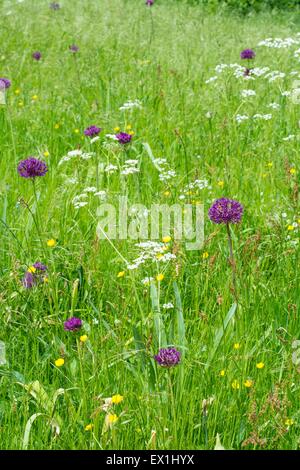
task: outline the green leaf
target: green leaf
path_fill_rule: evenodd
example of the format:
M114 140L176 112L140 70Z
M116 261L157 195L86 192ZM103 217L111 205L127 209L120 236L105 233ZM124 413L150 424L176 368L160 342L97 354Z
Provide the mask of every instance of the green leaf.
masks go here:
M207 369L210 365L218 349L223 338L227 328L230 322L233 318L237 308L237 304L235 302L231 307L226 316L224 320L223 324L221 328L216 331L214 342L213 349L208 359L205 369Z

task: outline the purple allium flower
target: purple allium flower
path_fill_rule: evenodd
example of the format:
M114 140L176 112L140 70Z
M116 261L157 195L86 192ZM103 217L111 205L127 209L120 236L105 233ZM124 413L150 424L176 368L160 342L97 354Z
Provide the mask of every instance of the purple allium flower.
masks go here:
M130 143L132 139L132 135L131 135L127 133L121 132L117 134L116 133L116 137L119 143L123 145Z
M246 49L242 51L241 51L240 55L241 59L254 59L255 57L255 52L251 49Z
M55 11L60 9L60 4L55 2L51 2L49 6L50 8L51 9Z
M79 330L82 326L82 320L76 317L73 317L64 322L64 329L67 331L75 331Z
M146 0L146 5L148 6L152 6L154 4L154 0Z
M160 366L165 367L169 367L176 366L180 361L181 353L177 350L175 348L169 347L167 348L163 348L159 350L158 354L154 356L154 358Z
M225 224L234 223L232 224L239 223L242 217L243 211L243 206L239 202L235 200L231 200L227 198L220 198L215 201L210 208L208 213L209 217L214 223L219 224L223 223Z
M84 130L84 134L89 137L93 137L98 135L102 130L102 129L94 125L92 125Z
M77 45L73 44L69 46L69 50L74 53L78 52L79 48Z
M42 161L33 157L30 157L26 159L21 161L18 166L18 172L21 177L28 178L34 178L39 176L43 176L47 173L48 169L46 164Z
M36 60L37 61L39 61L40 60L42 56L41 52L37 51L36 51L32 54L32 58Z
M11 85L11 81L9 79L5 78L0 78L0 89L8 89Z

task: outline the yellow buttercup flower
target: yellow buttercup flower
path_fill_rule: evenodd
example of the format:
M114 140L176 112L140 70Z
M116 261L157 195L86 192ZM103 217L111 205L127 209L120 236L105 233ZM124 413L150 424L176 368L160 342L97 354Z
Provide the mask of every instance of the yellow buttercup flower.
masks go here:
M168 197L169 195L170 197L171 192L170 194L170 191L166 190L165 192L164 190L164 194L163 192L164 196Z
M93 428L94 426L91 422L89 425L88 423L85 427L85 431L91 431Z
M204 259L207 259L209 256L208 252L204 252L202 255L203 260Z
M88 336L87 335L84 335L80 336L80 341L84 343L85 342L88 340Z
M36 268L34 266L30 266L32 267L29 267L27 271L31 273L35 273L36 272Z
M43 157L47 157L45 158L49 157L50 153L48 151L44 151L43 155L45 156Z
M297 174L296 173L296 168L291 168L289 171L291 175Z
M233 347L236 351L237 350L241 348L241 344L239 343L234 343Z
M135 134L134 131L130 130L131 131L128 131L129 136L130 135L134 135Z
M121 271L117 274L117 278L120 278L125 276L125 271Z
M47 246L50 247L54 247L56 244L56 240L54 239L49 239L47 242Z
M58 123L57 122L54 126L54 129L59 129L60 128L60 124Z
M257 369L261 369L265 367L263 366L266 365L262 362L260 362L256 364Z
M19 95L21 90L19 88L15 90L15 94L18 95Z
M285 421L285 425L288 426L292 426L294 424L294 420L289 418L288 417Z
M59 367L63 366L65 362L63 358L57 358L59 359L55 360L55 366Z
M222 377L224 377L226 373L226 372L224 369L220 371L219 375Z
M273 162L268 162L267 165L270 169L271 168L273 167Z
M109 414L108 417L108 421L110 424L114 424L118 419L117 415L115 414Z
M169 236L164 236L162 239L163 243L169 243L171 240L171 236L167 235Z
M129 123L126 127L126 130L128 130L132 129L131 123L130 125Z
M32 98L33 102L34 101L38 100L38 95L33 95Z
M74 128L74 133L77 134L79 134L80 131L77 127L75 130Z
M224 181L221 180L217 182L217 185L221 188L225 187L224 186Z
M119 128L118 126L114 128L114 132L119 132L120 130L120 126Z
M288 225L287 228L288 231L292 231L296 228L292 225Z
M164 279L164 275L161 273L156 276L156 280L160 282L161 281Z
M240 388L240 385L238 381L236 380L234 380L231 385L234 390L236 390Z
M114 395L113 395L111 399L111 402L114 404L118 404L122 402L124 398L122 395L118 394Z
M48 283L49 281L49 279L46 275L43 279L44 283Z
M248 379L244 382L244 386L247 388L248 388L252 387L253 383L253 381L249 379Z

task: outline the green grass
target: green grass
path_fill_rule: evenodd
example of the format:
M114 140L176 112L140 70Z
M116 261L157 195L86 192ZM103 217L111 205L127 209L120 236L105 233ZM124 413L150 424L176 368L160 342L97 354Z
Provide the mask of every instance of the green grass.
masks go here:
M297 449L299 445L299 372L292 360L292 341L299 338L299 250L286 236L298 241L299 229L288 231L287 226L300 219L298 190L299 170L299 140L283 141L289 134L299 135L299 106L280 93L292 88L300 63L292 54L299 46L279 50L256 46L267 37L296 37L300 19L292 13L268 14L247 17L210 15L198 7L189 7L184 1L158 0L150 10L142 0L100 0L92 2L64 1L60 12L49 11L48 2L26 0L22 3L5 2L1 18L0 76L12 79L6 105L0 105L1 288L0 292L1 320L0 340L6 345L6 363L0 366L0 449L214 449L217 433L225 449ZM72 200L88 186L96 186L96 160L73 160L57 165L66 152L79 148L97 153L99 189L107 191L107 202L116 205L119 195L127 193L130 203L177 203L185 185L197 179L207 179L211 187L190 194L191 201L204 203L205 214L215 197L232 197L245 205L242 223L232 228L237 274L239 306L227 316L234 303L225 227L213 225L205 215L205 243L201 251L186 251L184 243L170 242L177 259L161 266L158 261L128 272L124 259L130 262L137 256L134 240L99 240L96 235L98 199L89 195L89 205L75 210ZM239 52L248 46L256 50L255 65L286 73L286 77L270 82L262 77L245 82L225 70L214 83L206 83L219 63L240 63ZM41 156L50 168L46 176L36 181L36 198L31 181L19 177L16 164L29 155ZM181 364L169 371L158 367L152 357L163 343L175 345L182 353ZM48 266L48 282L29 290L21 285L25 271L37 260ZM135 135L126 153L121 147L102 144L117 125L123 131L130 123ZM166 158L177 177L163 183L143 144L149 144L154 156ZM139 160L140 172L132 175L104 174L103 164L122 165L126 158ZM64 332L63 323L70 316L80 317L85 324L79 333ZM93 123L103 128L100 141L91 145L82 131ZM251 119L237 125L235 114L272 113L272 120ZM143 287L141 279L164 271L164 281ZM128 100L140 99L143 108L124 112L118 109ZM104 399L120 393L124 400L103 411ZM241 89L254 88L256 96L241 100ZM118 420L110 427L105 426L106 413L117 414ZM81 48L75 58L67 48L74 42ZM31 54L40 49L43 60L34 63ZM60 356L66 360L61 368L53 364ZM161 308L167 301L174 304L172 311ZM47 247L48 238L58 241L54 248ZM267 108L271 102L279 103L279 109ZM89 337L86 343L78 339L83 333ZM252 388L244 387L245 380L251 380ZM57 436L52 426L61 427ZM77 176L77 183L66 182ZM124 278L116 275L125 269ZM261 361L265 368L255 367Z

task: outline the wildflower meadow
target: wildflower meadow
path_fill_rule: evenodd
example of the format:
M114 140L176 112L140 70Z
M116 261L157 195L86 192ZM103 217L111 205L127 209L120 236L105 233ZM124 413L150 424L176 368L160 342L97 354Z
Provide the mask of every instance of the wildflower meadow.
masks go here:
M5 450L297 450L300 445L300 384L299 261L300 16L297 7L242 12L214 2L175 0L62 0L56 3L42 0L3 0L1 4L0 87L0 234L1 238L0 263L0 449Z

